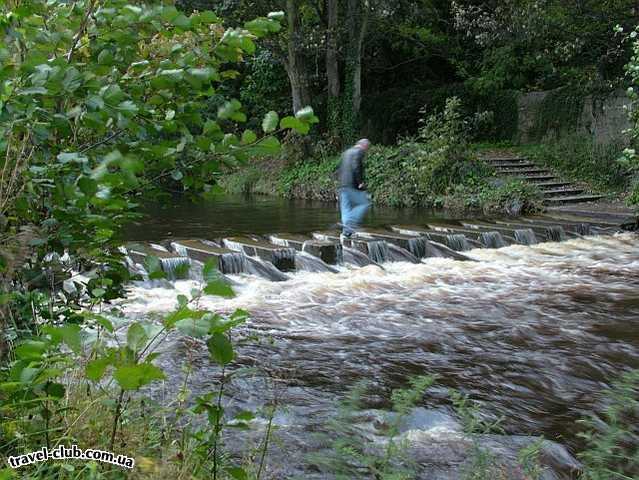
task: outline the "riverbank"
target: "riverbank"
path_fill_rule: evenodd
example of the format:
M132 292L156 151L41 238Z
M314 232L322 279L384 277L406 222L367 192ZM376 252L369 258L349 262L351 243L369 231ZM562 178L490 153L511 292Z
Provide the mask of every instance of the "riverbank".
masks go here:
M415 141L393 147L376 146L371 148L366 160L366 172L367 184L373 204L394 207L416 207L428 209L443 209L455 214L505 214L512 215L536 213L543 210L542 198L538 189L519 181L498 178L495 171L471 154L445 165L428 162L424 157L423 146ZM225 177L220 183L226 193L273 195L289 198L328 201L336 201L338 184L334 175L339 164L339 154L288 163L286 157L251 163Z

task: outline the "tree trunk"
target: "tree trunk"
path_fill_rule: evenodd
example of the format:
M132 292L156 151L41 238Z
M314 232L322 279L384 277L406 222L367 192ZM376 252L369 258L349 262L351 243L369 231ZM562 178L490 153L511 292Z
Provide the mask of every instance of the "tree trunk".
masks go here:
M299 14L299 0L287 0L286 5L287 9L288 29L288 59L286 63L286 67L291 87L292 103L293 111L296 112L302 108L310 105L311 99L309 90L308 73L302 47L304 41L301 20Z
M348 0L347 7L347 18L348 40L345 73L345 82L342 125L343 125L345 141L349 142L355 139L359 132L359 117L361 102L361 77L362 45L366 29L368 17L368 6L366 0Z
M339 23L339 0L327 0L327 7L326 53L326 66L328 93L328 127L331 134L336 135L339 127L340 113L340 82L337 49L338 39L339 33L338 29Z

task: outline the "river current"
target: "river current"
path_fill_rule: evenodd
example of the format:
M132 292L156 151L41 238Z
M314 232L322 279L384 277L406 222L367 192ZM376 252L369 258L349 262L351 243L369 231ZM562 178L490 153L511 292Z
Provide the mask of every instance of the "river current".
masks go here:
M639 236L629 233L523 246L512 246L496 250L478 249L467 253L478 262L463 262L438 258L425 259L422 264L386 263L383 270L375 266L342 270L338 273L294 273L287 282L273 282L250 276L235 276L237 298L203 297L200 306L225 313L241 307L252 315L241 336L254 334L263 341L249 341L238 350L238 363L247 366L257 365L264 369L264 381L254 379L230 385L230 398L245 407L258 407L273 398L274 384L282 410L275 419L282 424L308 423L310 418L330 417L336 399L362 378L371 382L377 394L370 399L371 408L387 408L391 389L404 386L408 377L419 374L438 374L438 382L425 397L423 407L449 408L448 387L456 388L480 402L482 413L491 418L502 416L508 434L543 435L576 450L580 447L575 420L603 409L601 392L626 370L639 367ZM219 372L207 360L205 345L176 334L162 345L161 363L171 374L160 395L171 398L177 391L186 359L195 366L189 381L193 393L214 390ZM126 305L127 313L138 318L173 310L177 293L188 293L198 282L185 280L162 286L134 285Z

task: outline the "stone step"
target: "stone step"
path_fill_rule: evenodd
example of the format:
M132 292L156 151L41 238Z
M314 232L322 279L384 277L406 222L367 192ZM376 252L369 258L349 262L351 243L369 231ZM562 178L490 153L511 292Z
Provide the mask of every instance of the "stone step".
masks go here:
M555 175L551 174L543 175L516 175L516 177L526 182L533 183L551 181L560 181Z
M529 161L527 158L515 156L510 157L499 157L495 158L487 157L483 157L482 160L490 164L496 165L506 163L520 163Z
M542 191L543 197L549 197L567 195L578 195L584 192L584 190L580 188L568 188L560 189L554 188L556 189L547 189Z
M563 187L567 187L573 185L569 182L563 181L547 181L545 182L535 182L535 185L542 190L551 189L557 189Z
M492 165L493 167L497 169L518 168L528 167L533 168L538 167L538 165L531 162L523 161L519 162L515 162L505 163L503 162Z
M518 168L498 169L498 174L507 175L513 175L517 174L524 175L547 174L547 175L554 174L549 170L544 168L532 167L521 167L523 168Z
M595 201L605 197L603 195L589 194L583 194L585 195L565 196L558 196L544 199L544 203L548 205L555 205L573 203L582 203Z
M270 262L277 268L282 271L291 271L295 270L295 248L276 246L270 243L257 240L246 237L231 237L223 239L223 244L228 248L232 250L240 251L249 256L256 256L266 261Z

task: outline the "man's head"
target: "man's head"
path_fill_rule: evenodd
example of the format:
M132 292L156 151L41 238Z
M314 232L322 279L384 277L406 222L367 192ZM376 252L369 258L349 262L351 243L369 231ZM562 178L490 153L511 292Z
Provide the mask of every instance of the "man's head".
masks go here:
M368 139L364 138L359 140L358 140L355 145L357 147L363 150L363 151L367 151L368 150L370 146L370 142Z

